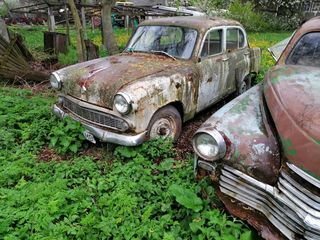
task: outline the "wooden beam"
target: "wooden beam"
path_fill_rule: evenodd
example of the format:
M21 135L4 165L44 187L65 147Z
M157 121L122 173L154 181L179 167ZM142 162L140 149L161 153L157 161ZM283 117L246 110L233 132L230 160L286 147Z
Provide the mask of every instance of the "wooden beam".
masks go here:
M49 32L54 32L55 30L55 18L51 7L48 7L48 28Z

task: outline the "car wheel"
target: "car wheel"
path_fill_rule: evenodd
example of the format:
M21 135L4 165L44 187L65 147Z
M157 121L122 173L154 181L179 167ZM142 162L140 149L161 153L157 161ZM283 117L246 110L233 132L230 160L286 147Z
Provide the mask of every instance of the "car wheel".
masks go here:
M241 95L242 94L246 91L251 87L251 77L249 76L247 76L241 83L237 90L237 95Z
M242 82L238 90L238 95L240 95L244 93L247 89L247 86L245 81L242 81Z
M180 114L176 108L172 106L167 106L158 110L153 116L149 124L148 131L149 138L152 139L161 137L166 138L172 138L174 141L177 140L180 135L182 126L182 122Z

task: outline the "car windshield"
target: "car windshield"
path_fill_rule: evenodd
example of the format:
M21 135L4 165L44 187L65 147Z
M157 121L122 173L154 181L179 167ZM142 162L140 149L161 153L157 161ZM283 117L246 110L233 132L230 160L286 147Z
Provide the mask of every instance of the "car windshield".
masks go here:
M175 26L140 26L136 31L130 42L127 47L126 51L135 51L159 53L163 53L166 55L183 59L188 59L191 57L195 44L197 36L197 30L191 29Z
M303 36L295 46L291 53L290 54L286 62L287 64L300 65L309 66L320 67L320 32L312 32Z

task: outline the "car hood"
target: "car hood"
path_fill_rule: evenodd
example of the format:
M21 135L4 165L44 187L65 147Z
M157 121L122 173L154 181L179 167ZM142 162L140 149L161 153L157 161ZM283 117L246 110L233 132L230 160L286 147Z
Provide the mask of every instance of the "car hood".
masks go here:
M103 107L112 108L114 95L125 85L139 79L164 71L181 64L181 61L177 60L176 61L166 56L152 54L138 53L125 53L109 57L97 59L86 62L73 65L56 71L63 83L63 87L62 90L64 94L67 94L77 98Z
M279 134L283 150L283 155L290 161L313 176L320 177L320 170L319 166L320 162L320 99L319 95L320 91L320 68L301 66L294 66L287 65L283 66L277 66L273 68L268 72L264 89L265 97L270 111Z

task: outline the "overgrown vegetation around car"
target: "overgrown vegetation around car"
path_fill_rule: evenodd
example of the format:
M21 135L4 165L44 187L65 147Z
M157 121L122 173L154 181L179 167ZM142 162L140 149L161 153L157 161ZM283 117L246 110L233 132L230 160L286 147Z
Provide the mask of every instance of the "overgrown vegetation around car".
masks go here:
M244 239L253 239L252 232L240 221L228 216L220 210L211 208L211 204L217 204L213 188L205 181L196 183L192 174L192 164L190 160L182 161L174 160L175 155L170 142L166 142L161 139L149 142L136 148L118 147L115 151L115 160L105 153L98 161L92 157L76 154L69 156L68 160L52 161L40 161L39 154L57 134L58 125L50 111L52 100L49 94L36 95L28 90L0 87L1 99L0 105L0 239L7 239ZM69 126L67 122L61 129L67 135ZM203 201L201 195L207 196ZM63 138L56 140L62 143Z
M43 32L48 30L46 26L24 26L14 25L9 27L10 30L16 32L20 34L24 37L25 42L29 49L36 59L42 61L52 57L48 54L43 52L44 47L43 38ZM71 43L66 53L61 53L56 57L58 57L58 61L61 66L64 66L77 63L76 42L76 32L74 28L70 28L70 33ZM101 29L88 29L87 32L88 37L93 43L99 47L99 56L102 57L106 56L108 53L102 45ZM116 39L120 50L124 49L129 38L131 34L131 30L116 28L114 30ZM57 31L61 33L65 33L65 28L58 26Z
M64 122L62 126L57 126L58 122L51 114L50 107L54 101L50 92L35 94L28 90L0 87L0 226L0 239L143 239L256 239L252 232L241 222L212 207L217 204L213 188L205 181L196 183L192 174L192 160L180 161L173 161L174 155L171 143L160 140L149 142L137 148L117 147L114 160L104 152L102 148L97 149L102 156L98 162L94 157L79 155L79 151L83 151L83 141L79 138L81 145L77 150L77 154L71 153L70 148L64 151L58 148L65 146L60 139L56 141L55 151L70 154L59 156L59 161L49 157L44 161L39 159L40 152L49 145L52 138L58 135L61 139L71 133L77 135L77 131ZM264 71L274 63L266 49L291 34L289 33L249 33L249 41L252 46L257 46L263 49L262 70ZM22 32L27 40L27 46L33 45L36 50L41 50L42 35L32 31ZM58 133L53 129L61 129L64 134Z

